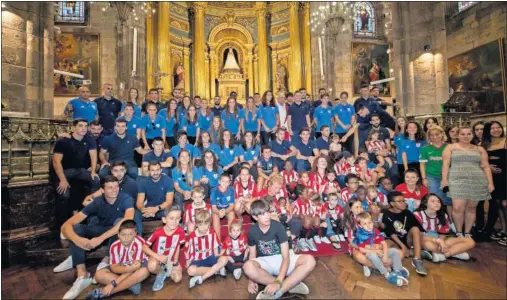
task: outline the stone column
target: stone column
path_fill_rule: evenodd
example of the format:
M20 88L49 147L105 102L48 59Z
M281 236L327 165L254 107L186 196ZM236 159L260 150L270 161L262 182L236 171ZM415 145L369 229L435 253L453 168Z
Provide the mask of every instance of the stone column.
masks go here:
M160 68L161 72L165 72L172 75L171 57L170 38L170 32L169 28L170 20L170 2L159 2L158 17L158 31L157 29L158 37L158 65ZM171 97L172 85L171 75L169 76L161 77L161 83L163 87L162 94L163 99L168 99Z
M185 72L184 87L185 95L189 95L190 91L190 75L189 77L190 71L190 50L188 44L186 47L185 45L183 50L184 60L184 68Z
M258 72L259 80L259 85L258 89L261 94L269 89L269 85L268 50L266 28L266 17L267 13L266 6L266 2L256 2L255 6L257 19L258 28L257 32L258 36L258 56L259 74Z
M393 45L394 51L392 57L396 80L395 88L397 100L402 103L406 114L411 116L432 114L440 111L440 105L448 100L448 80L446 59L447 55L447 49L445 25L445 2L427 2L399 2L393 4ZM432 50L426 53L424 49L424 45L431 45Z
M198 95L202 97L206 94L205 75L205 45L204 22L204 11L207 6L207 2L193 2L194 16L194 51L193 55L194 79L194 96Z
M210 45L209 61L210 60L209 66L210 64L210 73L209 71L210 76L209 80L210 88L210 95L209 97L211 101L213 101L213 99L217 93L215 83L215 73L217 61L217 57L215 52L215 48ZM210 102L211 104L209 105L213 105L212 102Z
M289 5L290 39L291 57L292 55L289 77L289 91L294 92L302 87L302 82L301 46L299 25L298 2L290 2Z
M259 89L259 68L258 59L257 55L254 55L253 59L254 73L255 74L254 81L254 93L257 92L261 93ZM252 95L253 97L253 94Z
M310 2L305 2L301 3L302 13L303 42L303 49L304 57L303 55L304 65L304 85L306 89L308 94L312 95L312 71L311 67L312 63L311 58L311 32L309 24L310 20Z
M154 16L149 12L146 17L146 80L148 89L154 88L156 84L155 79L153 75L155 72L155 42L154 29L155 23Z
M247 96L253 96L254 90L254 80L255 74L254 76L253 57L253 46L251 46L247 48L248 54L247 58L248 64L248 74L249 88L248 90L249 92Z

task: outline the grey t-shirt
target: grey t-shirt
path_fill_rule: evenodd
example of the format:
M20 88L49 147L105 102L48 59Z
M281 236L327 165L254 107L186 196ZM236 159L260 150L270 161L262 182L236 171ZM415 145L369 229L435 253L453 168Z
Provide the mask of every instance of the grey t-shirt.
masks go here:
M271 220L270 227L266 233L262 232L259 227L258 223L251 226L248 232L248 246L256 246L257 257L261 257L268 256L277 255L281 254L281 244L287 242L288 238L284 227L279 221Z

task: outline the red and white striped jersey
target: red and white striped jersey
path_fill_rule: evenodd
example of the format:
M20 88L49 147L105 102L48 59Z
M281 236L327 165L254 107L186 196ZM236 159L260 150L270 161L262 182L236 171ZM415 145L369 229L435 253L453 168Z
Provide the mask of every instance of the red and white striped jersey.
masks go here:
M387 148L385 142L381 140L376 140L378 141L368 141L367 140L366 145L368 152L372 153L376 153L378 151L386 150Z
M225 254L229 256L239 256L245 252L247 247L247 240L245 235L241 234L237 239L233 239L229 236L226 237L222 243L222 249L226 250L225 251Z
M300 198L299 198L294 202L293 207L293 215L301 215L305 216L306 215L310 215L310 203L307 201Z
M347 188L342 189L340 193L340 197L341 199L345 204L348 203L348 202L352 196L356 196L356 194L351 192L349 189L350 188L345 187Z
M318 217L321 219L325 219L327 214L327 210L325 205L323 204L325 203L315 203L314 201L315 205L311 205L309 206L310 210L310 216L313 217Z
M323 176L322 176L316 172L311 172L309 175L309 186L315 191L319 194L321 194L321 188L327 180L326 175L325 173Z
M350 165L347 161L343 160L339 161L335 164L335 171L337 175L357 174L360 174L361 170L358 164Z
M288 172L285 170L284 169L281 173L282 176L284 181L284 185L287 185L293 182L297 182L299 180L299 176L297 172L294 170L290 171L292 172Z
M120 240L115 241L111 246L109 251L110 261L111 265L119 264L125 266L132 264L135 261L141 261L148 260L142 249L144 244L146 243L144 239L140 236L136 236L129 246L124 246Z
M194 208L194 206L192 202L185 207L184 218L184 224L191 222L195 224L195 217L198 212L202 210L207 210L212 216L212 208L210 204L209 203L205 203L205 206L202 208Z
M256 198L262 198L269 195L268 190L268 186L260 191L255 190L253 197ZM282 187L276 194L275 196L274 194L275 199L286 198L288 197L288 193L284 187Z
M214 255L214 250L220 246L220 243L217 235L213 229L209 229L208 233L202 236L198 234L198 230L196 230L189 235L186 242L185 249L186 257L194 261L204 260L210 256Z
M239 199L240 197L244 197L253 196L254 192L257 188L256 184L252 176L250 179L246 188L244 187L238 177L235 181L233 185L235 199Z
M168 257L168 261L175 261L174 256L176 251L181 245L185 243L185 233L182 227L178 226L176 230L168 236L163 227L157 228L150 237L146 240L146 244L150 247L159 255L164 255ZM180 258L176 258L176 262L177 260Z
M379 192L378 191L378 196L374 199L367 197L367 199L370 204L373 203L384 205L387 205L388 203L387 198L383 193Z
M326 180L325 184L324 182L324 189L323 193L324 193L328 194L331 189L333 188L337 190L338 192L340 191L340 187L339 184L336 180L331 182L329 180Z
M445 224L439 224L439 218L437 217L430 218L424 211L415 211L413 214L425 230L427 232L434 232L442 234L446 234L449 233L450 227L450 222L448 217L446 213L445 218Z
M329 202L325 202L324 204L327 211L327 214L331 219L336 220L341 219L343 216L344 211L342 207L340 205L336 205L336 207L332 209L330 208L330 204Z

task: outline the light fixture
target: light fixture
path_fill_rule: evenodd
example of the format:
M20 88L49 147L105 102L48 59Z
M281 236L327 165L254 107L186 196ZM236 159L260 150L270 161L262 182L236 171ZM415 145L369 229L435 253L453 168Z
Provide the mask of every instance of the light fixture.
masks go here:
M430 52L432 48L431 49L431 45L427 44L428 45L424 45L424 51L426 52Z
M329 32L336 35L343 31L342 27L348 20L352 20L352 9L353 3L343 2L339 2L335 1L331 3L322 4L314 8L314 11L311 15L310 24L315 32L320 32L322 36L327 32Z

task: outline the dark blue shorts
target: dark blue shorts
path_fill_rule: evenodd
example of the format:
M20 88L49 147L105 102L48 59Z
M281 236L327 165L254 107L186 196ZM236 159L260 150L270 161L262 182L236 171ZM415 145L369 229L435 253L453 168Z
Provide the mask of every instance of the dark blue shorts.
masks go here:
M197 267L211 267L217 263L219 258L219 257L213 255L203 260L195 261L194 261L190 264L193 265Z

